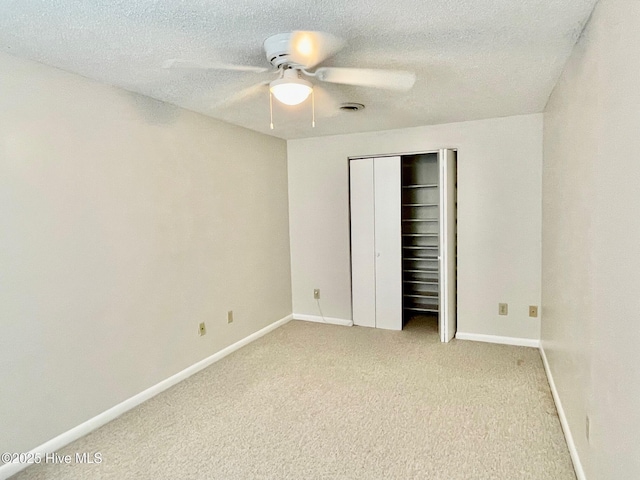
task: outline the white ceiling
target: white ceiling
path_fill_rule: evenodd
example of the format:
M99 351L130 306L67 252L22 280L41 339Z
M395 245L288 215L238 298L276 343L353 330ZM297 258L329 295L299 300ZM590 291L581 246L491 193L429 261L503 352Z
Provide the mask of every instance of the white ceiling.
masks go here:
M0 49L12 55L28 58L261 132L287 139L397 128L541 112L567 58L597 0L137 0L5 0L0 3ZM163 70L163 61L176 58L198 62L216 61L269 67L262 49L262 41L272 34L294 30L321 30L345 38L348 46L323 65L414 70L418 77L412 91L400 93L368 88L326 84L316 89L316 128L311 128L311 108L308 102L293 108L274 104L274 130L269 130L269 101L267 87L242 102L228 103L233 94L258 82L274 78L271 74L228 71ZM341 102L365 103L365 110L351 113L338 110Z

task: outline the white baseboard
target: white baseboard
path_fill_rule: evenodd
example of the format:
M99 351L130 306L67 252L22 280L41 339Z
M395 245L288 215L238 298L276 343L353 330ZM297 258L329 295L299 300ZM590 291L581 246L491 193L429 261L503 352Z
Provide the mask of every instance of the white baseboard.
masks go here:
M344 319L318 316L314 315L299 314L293 313L293 320L299 320L322 323L345 326L353 326L353 321Z
M467 340L491 343L538 348L540 347L540 341L536 339L532 339L513 337L496 336L492 335L459 332L458 332L457 332L455 338L461 340Z
M568 421L561 402L549 365L543 346L540 345L539 349L548 381L556 407L562 428L567 444L573 464L577 479L578 480L587 480L571 431L569 427Z
M38 454L43 458L47 453L52 453L95 430L121 415L178 383L218 361L237 350L292 320L294 315L289 315L281 319L202 360L179 372L136 395L124 401L33 449L29 452L26 458L34 458L33 455ZM5 479L26 468L31 464L9 463L0 466L0 479Z

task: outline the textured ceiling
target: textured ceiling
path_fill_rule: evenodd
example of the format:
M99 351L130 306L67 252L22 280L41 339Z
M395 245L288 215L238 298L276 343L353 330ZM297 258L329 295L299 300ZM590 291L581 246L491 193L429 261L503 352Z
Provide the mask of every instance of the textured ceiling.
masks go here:
M100 0L5 0L0 3L0 49L12 55L28 58L261 132L287 139L397 128L541 112L567 58L597 0L299 0ZM239 102L230 101L234 94L252 85L273 78L273 74L230 71L163 70L164 60L179 59L205 63L213 61L269 67L261 46L264 39L273 34L294 30L318 30L333 33L348 41L345 48L322 65L412 70L418 75L414 88L408 92L391 92L369 88L322 84L316 90L316 128L311 128L311 108L308 102L294 108L274 104L274 130L269 130L269 100L266 86ZM336 107L343 102L365 103L366 108L358 112L342 112Z

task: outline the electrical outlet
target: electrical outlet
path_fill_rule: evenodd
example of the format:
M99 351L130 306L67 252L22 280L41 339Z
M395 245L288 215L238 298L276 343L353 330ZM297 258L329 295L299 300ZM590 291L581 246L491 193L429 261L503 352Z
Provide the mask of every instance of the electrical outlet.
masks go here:
M202 336L206 335L206 327L204 322L203 322L199 324L199 335Z
M529 317L534 317L534 318L538 316L538 307L533 305L530 305L529 308Z
M508 315L508 304L506 303L499 303L499 315Z
M320 289L314 289L313 291L314 299L319 300L320 298Z
M234 320L233 311L228 311L227 316L227 321L230 325L231 322L232 324Z

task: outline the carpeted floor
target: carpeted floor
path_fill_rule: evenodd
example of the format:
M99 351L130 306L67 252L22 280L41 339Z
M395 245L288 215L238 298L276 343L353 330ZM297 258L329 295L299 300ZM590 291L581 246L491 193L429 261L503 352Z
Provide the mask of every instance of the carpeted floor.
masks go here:
M396 332L357 327L353 328L294 321L261 338L63 449L60 454L101 453L101 464L35 465L13 477L20 479L432 479L436 480L531 479L574 480L575 476L538 351L534 349L454 340L448 344L439 343L434 323L424 320L410 322L404 331Z

